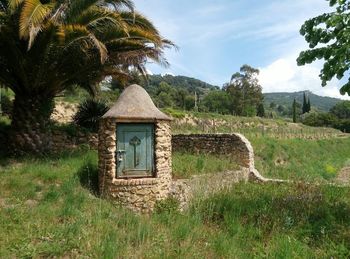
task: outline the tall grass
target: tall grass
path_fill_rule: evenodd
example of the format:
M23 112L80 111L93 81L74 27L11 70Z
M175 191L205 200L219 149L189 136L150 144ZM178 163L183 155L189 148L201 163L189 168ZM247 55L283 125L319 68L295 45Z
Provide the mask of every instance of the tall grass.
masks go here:
M172 206L164 206L152 215L137 215L106 200L100 199L96 188L97 156L96 151L84 150L43 158L0 159L0 258L37 258L56 257L79 258L89 257L96 258L350 258L350 189L331 186L317 186L310 184L285 184L277 185L239 184L230 189L208 198L197 197L189 210L182 214L172 210ZM305 181L330 182L342 166L348 166L350 154L350 138L322 140L281 139L277 140L266 135L262 138L253 135L249 137L255 150L257 167L264 176ZM236 163L226 156L198 155L175 152L173 156L173 171L176 178L187 178L194 174L213 173L237 168Z
M161 210L152 215L136 215L94 195L93 179L97 156L94 150L74 153L68 153L62 156L38 159L30 158L16 160L2 159L0 173L0 258L27 257L63 257L78 258L82 257L103 258L251 258L255 257L290 258L345 258L350 256L350 237L348 216L350 212L350 190L333 187L317 187L310 185L235 185L233 189L216 195L208 199L198 199L187 212L181 214L172 210Z
M194 175L215 173L232 170L237 170L239 167L232 157L224 155L205 154L201 154L195 155L190 153L178 152L174 152L172 157L173 161L173 176L176 178L188 178Z
M198 213L205 224L214 225L220 230L219 240L213 239L213 247L225 257L235 252L230 249L232 245L236 251L245 257L284 258L348 258L350 254L350 223L348 219L350 209L349 188L323 187L303 184L291 185L263 185L249 184L237 186L233 189L197 203L192 209L192 213Z
M255 153L255 160L256 166L261 173L265 176L276 178L307 181L318 181L322 182L334 179L342 167L346 165L349 160L350 154L350 138L339 138L324 140L308 140L294 139L278 140L270 138L252 138L251 140Z

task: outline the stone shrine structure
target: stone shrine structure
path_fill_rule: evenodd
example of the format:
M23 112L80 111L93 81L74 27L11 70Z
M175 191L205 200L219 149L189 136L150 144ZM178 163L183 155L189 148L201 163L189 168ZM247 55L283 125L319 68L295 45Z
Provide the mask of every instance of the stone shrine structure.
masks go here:
M172 181L171 140L170 118L159 110L156 107L148 94L141 86L135 85L131 85L125 89L115 104L102 118L100 122L98 151L99 155L99 187L101 195L137 212L147 213L152 211L156 202L165 199L169 196L170 188Z

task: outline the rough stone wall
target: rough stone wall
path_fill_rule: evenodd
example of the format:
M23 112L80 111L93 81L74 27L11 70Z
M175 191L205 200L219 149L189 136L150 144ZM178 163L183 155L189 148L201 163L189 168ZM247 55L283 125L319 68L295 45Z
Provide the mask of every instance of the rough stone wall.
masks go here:
M84 144L88 144L89 145L91 149L98 149L98 134L94 133L86 133L78 132L76 136L71 136L64 132L60 131L54 131L53 133L52 131L51 142L51 150L54 154L55 153L61 152L65 150L71 150L76 148L80 145Z
M178 135L173 135L172 141L173 151L183 151L195 153L206 153L232 155L238 164L243 167L248 168L252 171L255 169L254 164L254 154L253 149L250 143L244 136L240 134L233 133L231 134L200 134Z
M116 142L116 122L112 119L105 119L100 123L99 140L99 183L100 191L103 196L136 212L148 213L154 210L155 203L159 200L165 199L169 196L170 187L172 179L171 174L171 133L169 123L165 121L160 121L156 123L155 128L155 178L147 178L119 179L115 178L117 165L115 160Z

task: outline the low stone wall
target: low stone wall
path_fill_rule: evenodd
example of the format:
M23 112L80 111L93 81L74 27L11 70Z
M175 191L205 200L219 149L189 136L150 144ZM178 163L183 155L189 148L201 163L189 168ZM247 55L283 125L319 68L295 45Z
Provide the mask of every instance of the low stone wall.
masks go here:
M85 145L89 145L91 149L93 149L97 150L98 148L98 134L96 133L88 133L78 132L76 135L72 136L64 132L60 131L54 131L53 133L52 131L51 144L51 149L53 153L58 153L67 150L71 150L76 148L80 145L85 144Z
M243 167L249 169L251 173L255 170L254 159L254 154L253 149L250 143L243 135L235 133L230 134L200 134L178 135L173 135L172 141L173 151L183 151L190 152L198 154L201 153L222 154L227 155L231 155L238 164Z

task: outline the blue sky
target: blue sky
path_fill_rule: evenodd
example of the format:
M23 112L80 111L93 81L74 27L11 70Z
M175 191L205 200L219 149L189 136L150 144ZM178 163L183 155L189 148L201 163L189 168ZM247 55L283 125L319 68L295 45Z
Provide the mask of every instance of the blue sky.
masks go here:
M171 65L168 69L154 64L148 65L148 69L154 74L165 73L177 75L184 75L200 79L209 83L221 86L228 81L233 73L239 71L240 65L247 64L260 69L259 81L263 88L263 92L269 92L309 90L321 95L340 97L339 91L340 83L335 80L323 89L318 75L321 67L321 62L297 68L296 61L299 51L306 49L307 45L298 31L305 20L329 11L328 2L324 0L220 0L213 1L205 0L190 1L186 0L134 0L137 10L152 20L162 35L176 43L179 47L178 51L172 50L166 51L166 56Z

